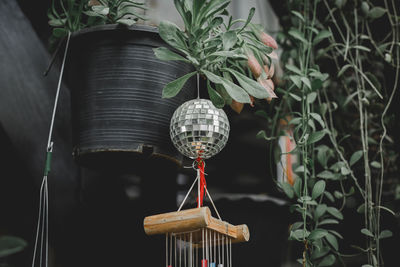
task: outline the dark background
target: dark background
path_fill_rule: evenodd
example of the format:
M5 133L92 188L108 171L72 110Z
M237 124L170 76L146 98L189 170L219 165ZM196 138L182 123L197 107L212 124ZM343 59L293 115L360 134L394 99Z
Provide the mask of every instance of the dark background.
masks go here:
M135 171L129 173L118 170L97 172L81 168L73 162L72 155L69 98L68 88L63 86L54 135L55 146L53 168L49 178L50 202L50 258L51 266L133 266L137 265L160 266L164 263L164 241L162 237L147 237L143 230L143 220L145 216L178 209L176 197L185 194L196 174L190 169L179 169L162 161L133 163ZM58 75L59 66L55 65L47 78L42 76L50 59L48 43L51 32L46 15L50 1L0 0L0 58L2 69L0 75L0 149L1 156L0 201L0 234L15 235L23 238L30 244L24 251L6 260L13 266L27 266L31 264L38 206L39 189L43 171L47 134ZM268 143L254 137L259 130L266 128L266 121L254 115L255 110L248 107L239 116L226 109L231 125L230 139L226 147L219 155L207 161L207 179L210 191L215 196L216 204L223 218L234 224L246 223L250 229L250 243L234 245L233 256L235 266L287 266L296 259L289 255L301 255L301 249L298 244L287 241L289 223L293 221L284 197L277 191L269 168ZM361 246L364 241L353 229L358 229L363 220L361 216L349 219L337 229L350 241ZM397 266L395 259L398 248L394 239L382 242L387 266ZM383 214L383 224L393 229L398 241L398 220ZM362 260L357 258L352 266L359 266ZM349 245L341 244L345 249L350 251ZM186 166L191 165L190 161L184 161ZM346 219L355 214L345 214ZM255 200L255 195L263 197Z

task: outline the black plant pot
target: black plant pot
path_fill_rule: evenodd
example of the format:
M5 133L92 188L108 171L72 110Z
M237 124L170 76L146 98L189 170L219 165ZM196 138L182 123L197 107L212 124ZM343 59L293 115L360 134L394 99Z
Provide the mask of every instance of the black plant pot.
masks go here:
M175 109L184 102L194 97L195 89L195 79L189 80L181 92L175 97L171 99L165 99L161 97L163 87L169 82L193 70L191 65L176 61L161 61L155 58L152 48L168 45L160 37L156 28L142 25L136 25L128 28L115 25L105 25L82 30L74 34L71 39L69 56L66 71L67 83L71 91L72 106L73 138L74 145L73 154L78 164L89 168L118 167L134 166L141 160L156 158L166 159L177 164L181 164L182 158L178 151L172 145L169 134L169 123Z

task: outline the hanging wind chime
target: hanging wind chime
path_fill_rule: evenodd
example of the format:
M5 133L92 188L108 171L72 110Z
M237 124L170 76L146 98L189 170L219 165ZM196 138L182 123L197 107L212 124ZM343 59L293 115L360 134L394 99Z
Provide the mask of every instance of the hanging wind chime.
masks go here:
M181 204L178 211L150 216L144 219L144 229L147 235L166 234L166 267L232 267L232 243L245 242L249 240L249 231L246 225L235 226L222 220L207 188L204 169L206 165L204 161L220 152L227 142L230 128L228 119L224 111L215 107L210 100L202 99L198 98L184 103L173 114L170 125L170 131L171 139L176 148L184 155L194 160L193 165L197 172L197 176ZM181 210L186 200L197 183L197 208ZM202 206L205 195L209 199L218 218L212 217L210 209ZM199 90L199 76L197 85Z

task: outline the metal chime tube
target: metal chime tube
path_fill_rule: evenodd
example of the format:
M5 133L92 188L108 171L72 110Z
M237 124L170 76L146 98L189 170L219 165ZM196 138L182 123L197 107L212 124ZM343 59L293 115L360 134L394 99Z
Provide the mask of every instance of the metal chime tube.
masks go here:
M232 241L230 238L229 242L230 256L230 267L232 267Z
M169 237L170 242L170 246L169 250L170 248L169 262L169 266L172 267L172 248L173 250L172 243L172 234L170 234L170 239Z
M201 267L208 267L207 264L205 249L206 249L205 246L204 240L205 242L204 228L202 228L202 237L201 241L202 245L202 256Z
M187 265L187 263L186 259L187 261L186 252L186 234L183 235L184 240L183 238L184 246L184 267L188 266Z
M215 267L215 254L213 254L212 237L212 231L210 231L210 237L209 235L210 242L209 240L210 248L210 267Z
M183 236L179 235L179 267L182 267L182 260L181 262L182 258L182 237Z
M174 266L177 266L177 237L175 233L174 238L174 249L175 247L174 256Z

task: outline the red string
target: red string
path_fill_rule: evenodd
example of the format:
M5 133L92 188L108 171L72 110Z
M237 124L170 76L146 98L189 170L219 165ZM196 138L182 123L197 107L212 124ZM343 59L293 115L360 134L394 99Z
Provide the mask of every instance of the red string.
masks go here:
M198 168L200 172L200 207L203 206L203 200L206 193L206 183L204 169L204 161L199 156L196 160L198 165ZM197 198L197 204L198 202L199 198L198 200Z

